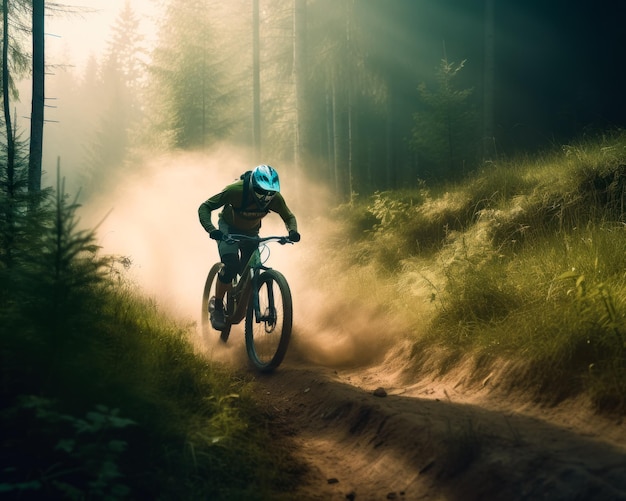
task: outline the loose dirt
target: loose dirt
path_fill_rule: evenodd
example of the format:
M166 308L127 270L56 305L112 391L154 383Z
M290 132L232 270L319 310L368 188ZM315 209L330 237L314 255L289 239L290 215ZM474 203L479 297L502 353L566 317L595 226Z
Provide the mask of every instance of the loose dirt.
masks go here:
M584 402L567 402L555 407L540 407L519 396L504 394L498 387L496 374L491 375L472 387L466 383L468 376L461 371L446 378L408 376L403 354L407 350L397 349L381 363L367 367L335 368L309 363L291 351L284 363L274 374L257 376L259 402L272 417L275 432L287 440L296 457L307 466L304 480L292 497L299 500L539 500L626 500L626 427L620 417L597 417Z

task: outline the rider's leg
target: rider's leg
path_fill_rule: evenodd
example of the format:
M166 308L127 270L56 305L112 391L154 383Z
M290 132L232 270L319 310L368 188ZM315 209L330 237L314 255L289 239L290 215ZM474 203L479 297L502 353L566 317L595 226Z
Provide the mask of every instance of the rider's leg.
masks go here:
M226 294L232 287L232 279L236 273L236 265L233 264L238 262L237 254L226 254L221 258L224 265L217 277L215 291L215 297L213 303L213 309L210 317L213 328L220 331L226 327L224 307L224 298Z
M239 268L239 273L241 274L253 253L258 247L258 244L251 242L241 242L240 244L241 254L241 258Z
M230 253L225 253L221 256L221 260L224 266L218 275L216 283L216 307L221 307L226 293L232 289L232 281L236 276L239 266L239 257L237 249L235 253L229 252Z
M232 288L232 280L240 273L252 254L257 248L257 244L248 242L238 243L230 243L222 241L217 244L221 260L224 265L218 277L216 285L215 303L217 308L222 308L224 297ZM219 227L226 234L230 234L230 227L224 222L220 220Z
M239 250L237 244L221 241L217 243L221 261L224 265L217 277L215 291L215 297L213 303L213 309L211 313L211 323L216 330L221 330L225 327L224 300L226 294L232 287L232 281L235 277L239 266ZM220 230L225 234L230 234L230 227L221 219L218 225Z
M216 283L216 307L222 309L225 295L232 287L232 281L235 277L238 270L239 262L239 247L238 243L232 243L221 241L217 243L220 259L224 266L218 275ZM231 234L231 228L225 221L220 218L218 225L219 229L226 235Z
M216 282L216 292L215 296L216 300L216 307L223 306L224 302L224 298L227 292L229 292L232 288L232 280L227 283L222 282L222 277L218 275L218 279Z

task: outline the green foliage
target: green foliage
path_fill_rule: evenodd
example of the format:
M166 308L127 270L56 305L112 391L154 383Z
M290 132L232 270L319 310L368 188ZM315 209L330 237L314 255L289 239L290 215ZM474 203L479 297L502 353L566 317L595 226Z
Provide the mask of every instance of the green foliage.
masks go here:
M395 314L415 318L414 361L418 368L444 373L469 360L474 363L473 381L478 382L490 373L495 363L505 363L504 383L549 402L585 393L600 409L622 411L626 408L625 357L626 307L626 239L624 207L626 151L626 135L619 131L530 158L519 158L491 165L471 174L464 182L426 189L423 184L410 191L380 193L342 213L351 234L368 235L353 242L351 258L358 257L355 274L360 266L384 265L385 273L381 273L379 289L391 291ZM364 218L364 209L373 219Z
M335 209L334 215L342 218L350 234L356 240L360 241L362 245L357 245L353 247L354 254L349 255L354 259L363 264L372 261L387 268L394 269L407 256L416 252L420 244L417 240L420 226L422 219L419 208L424 199L424 193L406 192L389 192L377 192L364 200L355 199L349 204L343 205Z
M286 452L277 449L268 433L267 416L260 415L252 399L250 382L237 377L197 354L190 341L194 326L181 325L160 312L153 300L143 297L123 276L128 259L99 255L93 230L82 230L77 217L78 203L69 201L60 182L56 193L47 193L40 203L23 208L22 238L13 238L15 259L1 268L3 300L0 304L0 461L2 465L1 491L14 495L70 499L268 499L268 493L286 489L297 475Z
M500 321L519 306L520 300L517 296L515 287L507 280L507 273L506 264L496 256L482 253L470 254L466 244L462 244L463 252L459 255L452 256L452 261L445 264L443 268L445 277L445 288L439 295L441 311L440 318L443 323L453 328L460 325L471 327ZM458 339L461 343L469 333L466 329Z
M417 87L424 109L413 114L414 124L410 142L411 146L419 155L426 168L422 170L441 176L462 172L476 163L478 151L479 137L477 133L478 113L468 100L474 90L470 89L459 90L455 86L456 80L466 61L456 64L443 58L436 73L436 89L431 92L423 82Z
M233 79L232 70L237 66L220 53L219 31L215 24L214 9L208 6L205 1L189 0L183 2L176 2L166 7L160 31L161 38L154 52L151 68L150 97L158 105L152 106L148 117L150 133L157 138L155 145L161 148L165 145L174 148L192 149L208 147L226 136L237 116L233 104L233 95L239 91L239 81Z
M98 498L115 500L127 498L130 490L125 484L119 468L122 455L129 445L122 433L125 428L136 424L132 420L120 417L119 410L99 405L81 417L60 412L50 399L34 396L24 396L12 407L3 411L3 422L19 420L28 426L31 437L12 437L8 445L13 446L24 440L41 439L42 448L31 459L29 464L16 465L16 457L9 461L10 467L5 468L0 493L28 495L28 491L40 492L42 496L56 494L66 499L83 499L85 491ZM18 480L30 477L29 472L36 468L40 466L42 473L39 478L26 482ZM8 479L17 479L12 482Z
M590 383L594 389L594 397L601 405L622 408L626 407L626 338L625 334L626 324L626 284L621 283L620 295L614 292L611 285L606 283L589 283L584 274L579 274L575 271L570 271L560 275L559 280L574 281L574 287L567 292L572 295L579 322L585 327L586 341L592 353L588 366Z
M22 0L20 1L7 2L7 14L9 27L8 36L10 42L8 50L9 90L11 97L17 99L20 94L15 84L30 73L32 60L29 53L28 40L31 34L30 30L32 11L32 4L26 1Z
M19 259L15 252L24 242L25 228L31 222L25 209L30 202L36 202L35 198L27 193L27 171L28 167L27 152L27 145L17 137L15 141L15 157L12 167L8 161L8 149L7 145L2 145L1 150L5 159L0 166L0 274L6 279L6 274L2 272L10 266L15 259Z
M13 363L23 364L22 369L47 375L51 372L75 366L81 359L76 356L75 347L80 346L83 351L88 343L75 344L79 339L84 340L89 323L89 312L95 308L96 301L95 292L103 284L104 272L111 259L98 257L94 232L78 229L79 222L75 213L79 206L75 201L69 204L60 180L56 195L49 191L41 193L41 202L31 203L29 198L23 201L28 207L16 207L18 200L14 198L13 211L23 223L13 228L14 259L7 265L3 275L6 297L2 313L7 334L5 340L9 352L29 350L31 358L27 361L11 357L7 366L12 367Z

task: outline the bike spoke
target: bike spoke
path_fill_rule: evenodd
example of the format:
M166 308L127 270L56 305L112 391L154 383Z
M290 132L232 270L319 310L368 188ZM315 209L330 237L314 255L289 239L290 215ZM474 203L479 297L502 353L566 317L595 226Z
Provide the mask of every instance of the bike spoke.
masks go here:
M258 310L254 311L250 310L247 320L246 329L246 340L248 352L250 359L260 370L269 371L277 367L281 362L287 348L291 332L292 314L291 295L286 281L283 276L274 270L270 270L263 274L258 287Z
M265 313L261 317L254 322L253 329L254 344L256 353L261 362L266 363L272 359L277 351L281 333L282 325L279 321L280 314L282 311L282 302L280 297L280 293L274 295L274 288L277 288L276 282L272 280L264 284L259 291L259 303L260 311Z

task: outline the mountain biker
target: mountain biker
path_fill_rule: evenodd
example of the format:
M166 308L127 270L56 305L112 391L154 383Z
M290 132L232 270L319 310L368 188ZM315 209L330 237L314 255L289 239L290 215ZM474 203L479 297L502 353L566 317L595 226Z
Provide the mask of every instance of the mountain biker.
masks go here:
M301 239L297 229L297 222L293 213L289 210L281 193L278 173L270 165L258 165L251 171L244 173L238 181L228 185L219 193L211 197L200 205L198 212L200 223L213 239L217 241L218 250L223 267L218 275L213 311L211 311L211 323L214 329L223 330L225 326L223 298L232 286L232 280L240 273L254 251L258 246L254 243L247 242L233 243L225 241L225 237L231 233L235 233L258 237L262 219L270 212L277 212L284 222L288 231L289 239L293 242L297 242ZM218 219L218 229L212 224L211 212L223 207Z

